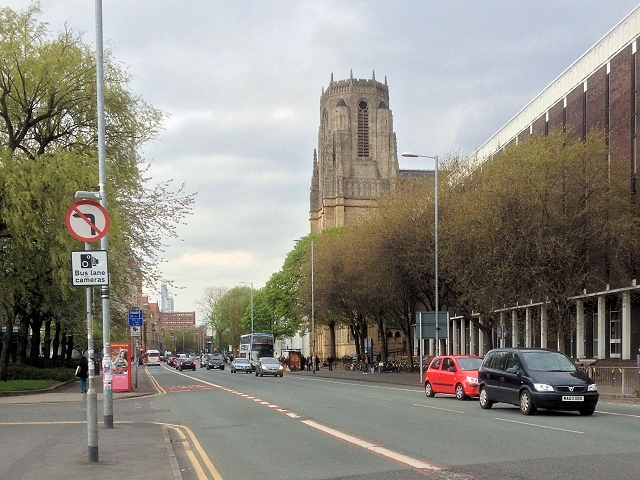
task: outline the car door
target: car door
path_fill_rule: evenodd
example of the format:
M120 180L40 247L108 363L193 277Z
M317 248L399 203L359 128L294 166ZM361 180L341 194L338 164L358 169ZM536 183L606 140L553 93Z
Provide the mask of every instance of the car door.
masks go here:
M431 363L427 371L427 379L431 385L432 389L434 393L443 393L441 387L441 373L442 357L435 357Z
M503 376L504 381L502 383L501 387L502 391L501 395L504 402L519 405L519 394L522 383L523 368L521 360L516 352L510 352L506 359Z
M483 377L484 387L486 390L490 400L496 402L502 402L503 395L502 388L504 381L504 366L508 351L499 350L492 353L490 357L486 361L482 368L483 372Z
M440 382L442 393L447 393L451 394L455 393L456 368L453 359L449 357L445 357L442 362L442 365L440 371Z

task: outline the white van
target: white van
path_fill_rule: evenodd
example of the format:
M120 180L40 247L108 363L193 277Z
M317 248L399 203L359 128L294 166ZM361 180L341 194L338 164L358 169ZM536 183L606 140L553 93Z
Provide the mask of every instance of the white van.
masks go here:
M146 358L145 358L147 366L154 365L160 366L161 365L160 360L160 352L157 350L148 350L146 353Z

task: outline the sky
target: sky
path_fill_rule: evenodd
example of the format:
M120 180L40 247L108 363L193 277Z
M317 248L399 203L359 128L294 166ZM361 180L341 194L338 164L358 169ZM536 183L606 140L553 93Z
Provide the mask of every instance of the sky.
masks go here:
M332 79L371 78L387 81L401 168L434 168L427 163L401 157L402 152L411 151L428 156L472 153L638 5L637 0L477 0L471 1L419 0L339 0L104 0L102 7L104 45L131 76L130 90L168 115L158 139L141 150L156 182L173 179L176 187L184 183L188 192L198 192L191 214L178 229L178 239L168 239L160 270L173 283L174 311L197 311L198 324L204 320L199 304L207 287L233 287L244 282L259 290L281 266L297 240L309 233L309 197L313 160L320 120L320 95ZM39 20L48 23L53 35L66 25L84 33L84 41L95 48L95 3L87 0L42 0ZM29 0L0 0L0 5L23 11L30 5ZM151 301L159 301L160 285L145 291Z

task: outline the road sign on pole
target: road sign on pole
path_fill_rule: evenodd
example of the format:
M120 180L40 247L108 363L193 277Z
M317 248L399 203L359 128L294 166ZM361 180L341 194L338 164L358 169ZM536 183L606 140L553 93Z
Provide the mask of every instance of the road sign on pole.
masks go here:
M143 314L142 310L136 309L129 309L128 312L128 324L131 328L135 326L139 327L143 325Z
M89 287L92 286L100 286L109 285L108 260L107 252L102 250L86 250L84 251L71 251L71 258L72 285Z
M66 213L65 220L67 228L73 237L83 242L94 242L99 240L107 234L110 224L110 220L107 212L105 208L97 202L90 200L81 200L71 205Z

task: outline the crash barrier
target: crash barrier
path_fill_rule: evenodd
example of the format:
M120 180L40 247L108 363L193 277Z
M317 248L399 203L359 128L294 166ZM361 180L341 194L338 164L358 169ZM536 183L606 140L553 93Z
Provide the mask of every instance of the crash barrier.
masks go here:
M639 395L638 378L639 367L602 367L588 366L584 370L596 383L600 394L625 397L634 397Z

